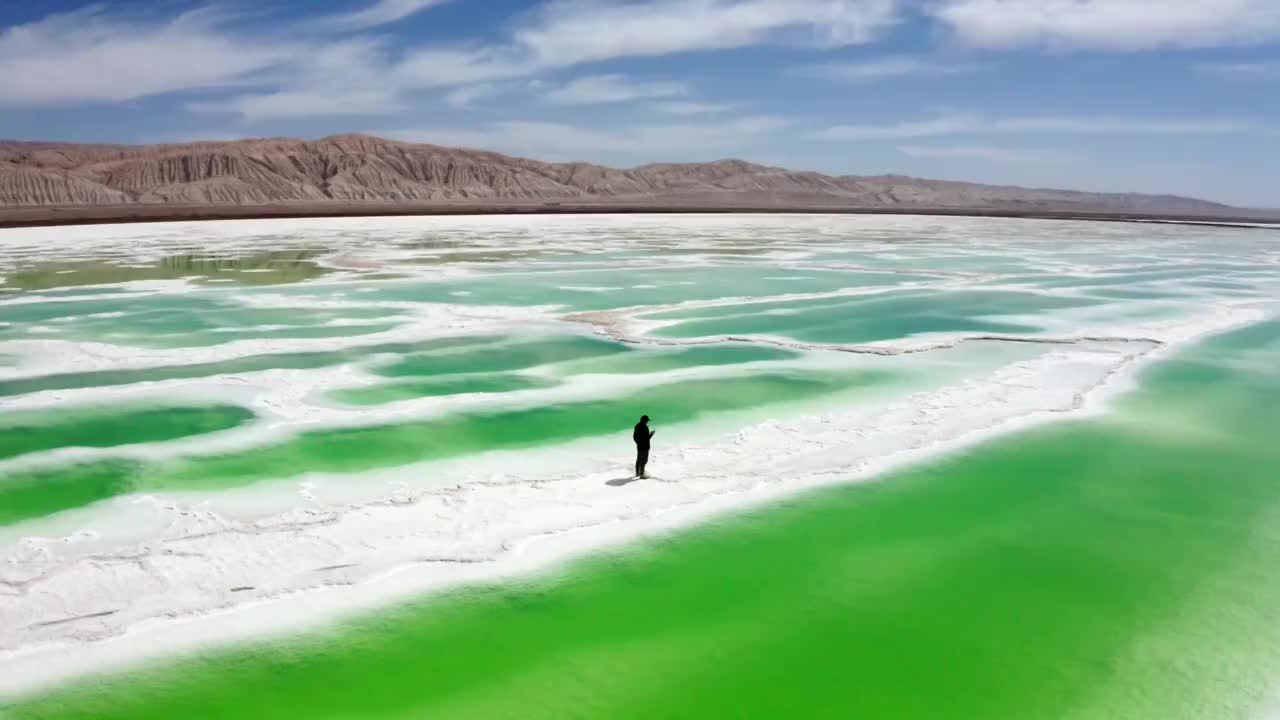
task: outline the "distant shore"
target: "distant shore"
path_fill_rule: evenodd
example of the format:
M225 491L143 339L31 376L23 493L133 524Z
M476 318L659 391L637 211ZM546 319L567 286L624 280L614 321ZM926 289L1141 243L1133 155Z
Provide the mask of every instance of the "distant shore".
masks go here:
M1165 215L1044 209L893 207L856 207L797 205L771 205L517 202L399 203L316 203L224 206L161 204L63 207L28 206L0 208L0 228L72 225L220 220L400 216L601 214L725 214L729 213L907 215L917 215L1190 224L1267 228L1280 225L1280 213L1248 212L1225 215Z

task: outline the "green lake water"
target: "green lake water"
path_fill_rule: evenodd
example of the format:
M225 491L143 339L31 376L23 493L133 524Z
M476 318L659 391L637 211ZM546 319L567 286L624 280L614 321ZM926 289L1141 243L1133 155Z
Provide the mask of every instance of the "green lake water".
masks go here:
M339 629L207 656L58 693L8 708L12 718L173 718L193 715L248 718L917 717L1248 718L1265 708L1280 660L1280 543L1274 527L1280 508L1280 452L1272 432L1280 421L1280 373L1238 370L1240 360L1266 365L1280 359L1280 324L1273 322L1216 338L1151 370L1109 417L1071 422L1016 435L864 485L826 490L572 565L552 575L511 585L477 587L365 617Z

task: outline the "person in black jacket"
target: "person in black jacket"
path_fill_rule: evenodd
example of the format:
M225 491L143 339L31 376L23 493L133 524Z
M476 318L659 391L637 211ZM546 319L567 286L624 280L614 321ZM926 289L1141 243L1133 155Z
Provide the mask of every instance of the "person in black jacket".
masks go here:
M648 425L650 418L645 414L635 426L633 432L633 439L637 447L636 478L647 478L645 471L650 449L650 441L655 432L649 429Z

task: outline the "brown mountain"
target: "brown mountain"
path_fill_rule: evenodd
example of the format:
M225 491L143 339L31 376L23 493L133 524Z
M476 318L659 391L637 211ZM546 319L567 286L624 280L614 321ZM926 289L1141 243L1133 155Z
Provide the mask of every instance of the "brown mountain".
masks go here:
M1233 207L1177 196L1095 193L998 186L894 176L830 176L812 172L797 172L735 160L685 164L656 164L621 170L584 163L547 163L489 152L398 142L365 135L340 135L312 141L283 138L148 146L0 142L0 205L7 208L160 205L211 207L305 205L309 207L371 203L441 204L486 202L663 205L841 208L912 208L1201 215L1222 215Z

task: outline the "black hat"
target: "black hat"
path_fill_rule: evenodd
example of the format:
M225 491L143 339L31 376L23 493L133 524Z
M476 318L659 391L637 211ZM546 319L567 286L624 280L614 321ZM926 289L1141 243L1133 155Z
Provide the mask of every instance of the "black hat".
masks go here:
M641 422L646 422L650 420L649 416L645 415L641 417Z

